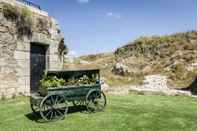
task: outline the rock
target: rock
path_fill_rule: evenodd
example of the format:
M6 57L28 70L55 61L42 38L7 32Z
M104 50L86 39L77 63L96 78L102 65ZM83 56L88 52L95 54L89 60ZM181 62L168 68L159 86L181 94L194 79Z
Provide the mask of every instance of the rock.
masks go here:
M127 87L113 87L111 88L107 88L109 89L105 90L104 89L105 93L115 95L128 95L130 91L131 90Z
M186 66L187 71L192 71L197 68L197 63L193 63Z
M127 66L120 62L116 63L112 70L113 73L117 75L125 76L125 75L129 74L129 70L128 66Z
M109 89L109 85L106 83L105 83L101 85L101 89L104 91L108 90Z
M80 64L84 64L85 65L90 64L90 62L84 60L80 60Z
M109 89L109 85L104 81L106 81L104 77L99 78L101 79L100 84L101 82L101 87L103 91L107 91Z
M168 90L169 88L167 86L167 80L166 76L156 75L147 75L149 76L145 76L145 80L143 81L143 85L139 88L143 88L153 90Z
M141 71L145 74L150 73L152 70L151 66L147 66Z

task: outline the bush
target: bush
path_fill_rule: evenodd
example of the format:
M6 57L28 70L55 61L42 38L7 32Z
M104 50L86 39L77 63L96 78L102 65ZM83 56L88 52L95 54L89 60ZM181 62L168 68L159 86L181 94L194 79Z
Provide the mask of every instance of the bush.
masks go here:
M4 4L3 7L3 14L6 19L13 21L17 21L19 17L19 10L15 7L9 4Z
M48 76L46 72L45 72L41 81L40 82L40 89L44 89L57 88L68 86L73 86L88 85L92 85L96 84L98 79L98 75L94 74L93 74L90 76L85 75L78 77L72 77L67 79L59 78L56 76Z
M57 78L56 76L47 76L47 74L46 72L43 76L42 80L40 82L40 88L44 88L44 89L57 87L60 86L64 86L65 82L65 80Z
M32 15L30 11L25 7L23 8L21 8L20 13L20 18L17 22L17 28L18 36L20 37L26 35L29 37L33 36L32 35L32 28L33 24Z
M15 22L16 22L16 26L17 30L18 38L20 38L25 35L29 37L33 36L32 35L32 24L33 26L32 13L28 10L29 9L25 7L21 8L13 6L9 4L4 4L3 7L3 11L4 17L8 20Z

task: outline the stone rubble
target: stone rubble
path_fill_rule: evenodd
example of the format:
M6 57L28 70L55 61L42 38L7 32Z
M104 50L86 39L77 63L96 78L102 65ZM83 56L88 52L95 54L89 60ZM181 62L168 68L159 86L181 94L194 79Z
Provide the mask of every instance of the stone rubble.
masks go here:
M189 64L186 68L188 71L192 71L197 68L197 63L191 63L193 64Z
M129 74L129 68L127 66L120 62L117 62L113 68L112 71L114 74L124 76L128 74Z
M119 87L111 87L105 83L102 86L102 90L108 94L119 95L126 95L132 92L141 94L154 95L172 95L170 96L182 95L194 97L197 97L197 96L193 95L192 94L190 91L186 91L173 89L168 88L167 83L167 78L166 76L158 75L149 75L145 77L145 80L144 80L142 85L127 85Z
M169 89L167 85L167 80L166 76L156 75L147 75L149 76L145 76L145 80L143 81L143 85L138 88L142 88L145 89L158 90L167 90Z

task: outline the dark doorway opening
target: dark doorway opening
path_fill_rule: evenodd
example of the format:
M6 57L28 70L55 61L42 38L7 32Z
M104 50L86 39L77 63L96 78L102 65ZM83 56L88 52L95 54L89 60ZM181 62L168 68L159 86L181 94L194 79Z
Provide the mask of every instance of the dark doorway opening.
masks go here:
M31 92L37 92L39 88L39 84L43 74L46 69L47 63L47 52L48 46L36 43L31 43L30 52L30 86Z

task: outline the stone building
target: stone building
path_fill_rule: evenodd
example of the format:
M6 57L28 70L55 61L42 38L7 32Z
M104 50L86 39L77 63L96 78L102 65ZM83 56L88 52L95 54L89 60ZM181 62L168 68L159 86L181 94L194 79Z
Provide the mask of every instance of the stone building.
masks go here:
M22 0L0 0L0 97L10 97L21 94L25 95L29 95L31 91L34 91L38 89L39 80L44 70L56 70L61 68L61 61L59 58L59 54L58 49L59 45L63 40L57 23L55 19L49 16L48 13L42 10L37 6L32 3Z

